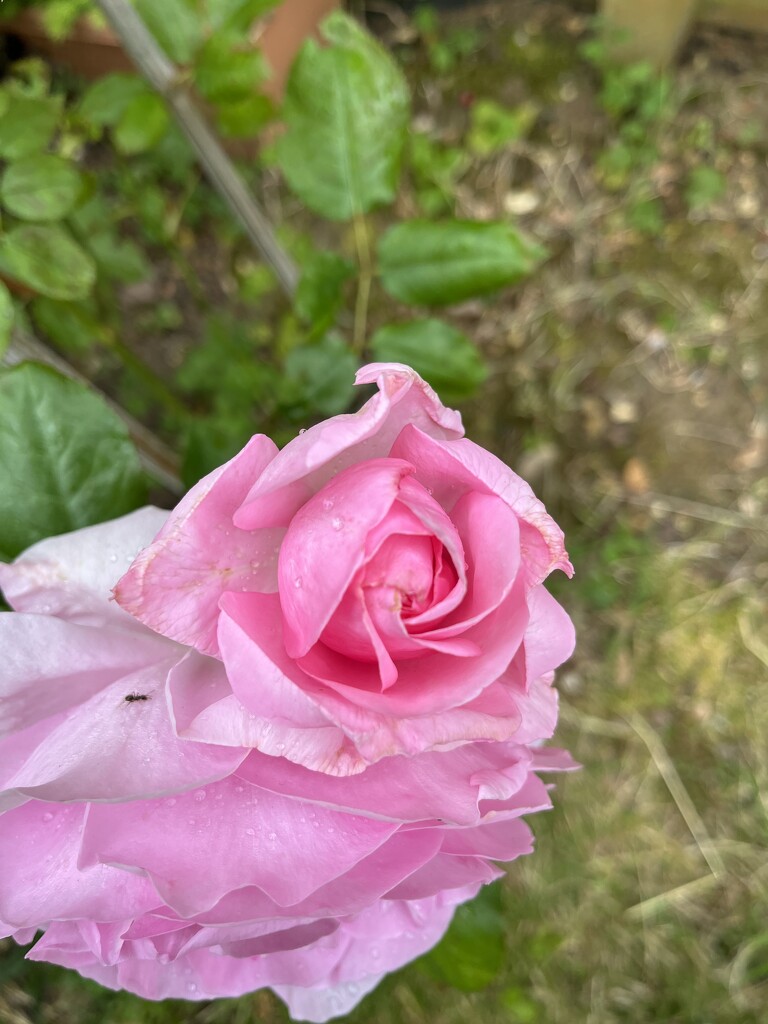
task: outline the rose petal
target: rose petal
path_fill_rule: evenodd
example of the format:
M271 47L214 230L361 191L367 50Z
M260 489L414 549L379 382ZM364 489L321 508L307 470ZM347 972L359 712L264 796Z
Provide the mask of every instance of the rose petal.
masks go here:
M82 624L99 625L108 617L115 617L124 627L135 622L117 606L110 593L125 569L142 549L149 544L167 519L168 512L151 507L147 507L114 520L41 541L29 548L11 564L0 563L0 585L7 601L16 611L52 615Z
M289 516L340 471L365 460L387 457L393 443L405 424L415 423L428 434L441 438L461 437L463 433L460 414L442 405L434 391L410 368L401 364L370 364L357 372L357 384L377 383L379 390L357 413L335 416L307 429L282 449L250 490L235 518L236 525L243 529L254 529L269 521L273 502L280 499L285 516ZM290 487L289 496L283 491Z
M232 773L247 754L246 750L178 740L173 732L165 699L165 680L177 658L172 658L115 681L75 709L39 746L8 782L9 786L35 798L59 801L108 800L130 800L182 791L220 779ZM139 695L148 699L128 701L126 696Z
M384 519L397 497L400 482L411 470L407 464L396 460L378 459L355 466L341 473L301 508L292 521L281 547L278 567L280 600L284 617L284 641L289 656L296 659L306 653L318 639L364 560L367 535Z
M511 796L526 782L530 757L525 749L510 743L474 743L457 747L450 751L430 752L410 757L399 756L386 759L368 767L360 774L343 778L320 774L283 759L276 760L254 751L238 768L237 775L252 783L282 794L308 800L328 807L353 811L374 817L403 822L435 818L466 825L478 823L480 815L478 801L492 793L499 798Z
M137 916L159 906L162 902L148 880L137 875L100 865L81 871L76 866L85 807L81 805L65 806L32 801L3 815L0 836L0 919L18 927L38 927L41 923L63 918L81 917L101 921L118 920Z
M334 760L346 741L342 732L330 722L289 682L283 686L288 689L278 715L271 716L263 703L259 714L248 710L233 693L224 668L218 661L191 652L169 673L168 688L171 711L177 735L186 740L244 748L255 748L271 756L268 760L273 765L276 757L295 760L302 764L321 765ZM239 628L228 616L223 616L220 631L221 643L234 677L240 681L244 672L251 685L260 666L248 657L248 653L261 657L248 643L244 664L233 650ZM297 724L287 720L285 716L292 712L298 719ZM258 707L258 692L252 705ZM282 688L279 677L274 686ZM235 636L234 641L229 638L230 630Z
M199 482L179 504L152 545L139 556L115 589L118 604L152 629L207 654L217 654L216 636L219 598L225 591L245 588L269 592L276 590L276 555L283 532L282 528L265 529L254 534L238 529L233 522L233 515L251 485L273 458L278 449L265 435L256 435L234 458Z
M82 840L81 865L113 863L147 871L165 902L184 917L212 908L229 891L255 884L280 905L296 904L323 884L343 874L393 834L397 825L309 806L304 809L293 801L232 779L226 779L191 793L180 794L177 798L122 804L91 804Z
M123 629L121 625L86 626L42 615L15 613L0 613L0 650L4 651L0 665L0 735L6 735L80 703L115 680L167 657L174 646L150 633Z
M470 491L486 491L502 498L521 520L521 545L524 563L530 576L531 585L539 583L554 569L561 569L570 576L574 573L565 551L562 531L548 514L527 483L491 453L467 439L445 440L430 437L413 423L405 426L392 448L391 457L404 459L415 467L417 481L432 489L435 497L446 510L450 511L462 495Z

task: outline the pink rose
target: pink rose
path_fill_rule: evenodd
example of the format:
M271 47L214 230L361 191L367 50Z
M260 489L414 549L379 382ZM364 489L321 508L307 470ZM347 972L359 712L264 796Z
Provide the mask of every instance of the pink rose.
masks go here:
M163 525L167 514L151 509L35 545L12 565L0 565L0 585L14 612L0 614L0 933L28 943L41 928L44 934L27 956L68 966L108 987L128 989L146 998L235 996L265 986L273 987L296 1017L320 1022L346 1012L388 972L430 948L444 933L455 907L501 873L492 861L508 861L531 850L531 835L519 816L551 806L537 771L571 767L563 752L533 749L517 741L456 743L450 748L382 759L357 774L339 778L263 752L277 738L310 761L319 732L341 733L334 724L312 727L299 717L286 724L275 711L270 737L266 707L290 711L296 686L263 668L250 680L255 694L263 683L267 695L259 718L240 706L224 670L243 671L148 630L108 598L121 571L162 527L159 542L136 564L156 570L161 554L174 556L172 581L179 620L192 630L191 608L215 614L210 581L237 578L239 597L247 573L220 560L254 538L223 519L214 526L219 491L235 488L241 456L190 497L177 517L186 532ZM546 699L520 699L524 734L538 737L551 728L552 709ZM520 695L559 655L545 656L543 640L517 669ZM205 580L194 540L220 536ZM184 586L181 555L186 542L192 571ZM529 622L546 620L533 600ZM215 740L189 734L209 730Z
M409 367L398 364L373 364L358 372L357 383L377 383L379 390L356 414L336 416L306 431L279 452L267 437L256 435L240 454L195 486L116 587L119 605L152 629L217 660L204 663L189 657L171 672L168 691L179 736L213 744L249 746L331 775L352 775L388 756L444 750L472 741L513 741L524 744L552 736L557 712L551 672L570 655L574 643L570 620L541 584L553 568L572 572L560 530L524 481L491 454L464 437L459 413L444 408L433 391Z

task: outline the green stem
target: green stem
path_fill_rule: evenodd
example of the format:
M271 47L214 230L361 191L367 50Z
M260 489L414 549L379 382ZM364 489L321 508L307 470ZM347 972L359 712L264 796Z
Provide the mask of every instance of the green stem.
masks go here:
M369 240L367 223L363 214L356 214L353 223L354 234L359 266L358 284L354 318L353 348L358 355L362 356L366 341L368 309L373 278L373 263Z

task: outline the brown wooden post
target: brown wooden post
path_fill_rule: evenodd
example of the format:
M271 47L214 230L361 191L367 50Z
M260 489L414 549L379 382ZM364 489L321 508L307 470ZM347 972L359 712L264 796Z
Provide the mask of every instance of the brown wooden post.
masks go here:
M601 11L604 21L606 43L617 59L624 61L648 60L660 68L670 63L686 36L691 23L698 10L700 0L601 0Z

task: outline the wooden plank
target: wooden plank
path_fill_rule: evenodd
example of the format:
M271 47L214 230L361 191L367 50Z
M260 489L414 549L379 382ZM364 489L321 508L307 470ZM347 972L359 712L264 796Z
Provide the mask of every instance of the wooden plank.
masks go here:
M728 27L754 31L768 32L768 0L702 0L699 17L702 21Z
M698 8L698 0L602 0L601 6L606 44L617 59L624 61L648 60L661 68L670 63L687 34Z

